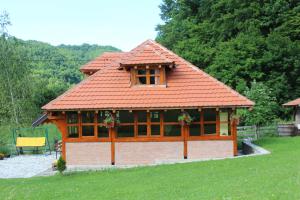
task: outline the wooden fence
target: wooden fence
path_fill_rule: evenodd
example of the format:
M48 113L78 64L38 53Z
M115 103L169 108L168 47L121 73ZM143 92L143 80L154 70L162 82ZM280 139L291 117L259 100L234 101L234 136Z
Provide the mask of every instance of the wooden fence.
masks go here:
M238 126L237 128L237 132L238 140L241 140L249 138L253 140L256 140L261 137L268 136L278 136L278 132L277 125L264 126L260 126L255 125L251 126Z

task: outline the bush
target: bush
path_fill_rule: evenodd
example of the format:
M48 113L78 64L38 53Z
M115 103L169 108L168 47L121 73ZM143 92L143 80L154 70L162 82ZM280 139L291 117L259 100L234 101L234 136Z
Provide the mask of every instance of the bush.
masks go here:
M4 154L0 153L0 160L3 160L5 156Z
M4 146L0 146L0 152L2 155L3 153L5 157L9 157L10 155L10 151L8 147L9 146L2 145Z
M60 156L59 160L57 162L57 168L60 173L62 173L66 168L66 161Z

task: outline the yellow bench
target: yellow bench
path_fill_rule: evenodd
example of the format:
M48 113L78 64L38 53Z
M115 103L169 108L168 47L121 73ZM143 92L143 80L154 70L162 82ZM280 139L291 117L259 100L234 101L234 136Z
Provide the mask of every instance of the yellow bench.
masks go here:
M16 144L17 152L18 154L23 152L23 147L36 147L36 151L38 151L38 147L43 147L46 154L47 146L46 137L17 137L16 140ZM50 153L51 155L50 145L49 148Z
M46 144L46 138L44 137L17 137L16 142L16 147L44 147Z

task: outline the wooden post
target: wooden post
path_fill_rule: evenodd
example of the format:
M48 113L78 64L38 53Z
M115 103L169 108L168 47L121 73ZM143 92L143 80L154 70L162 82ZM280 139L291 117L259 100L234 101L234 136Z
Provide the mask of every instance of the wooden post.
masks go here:
M115 165L115 134L116 136L115 132L115 128L110 128L111 144L111 164L114 165Z
M187 147L188 149L187 144L187 135L189 128L187 125L185 125L181 128L183 129L183 134L184 138L183 136L184 140L184 159L187 159L188 157L188 152L186 151L188 151Z

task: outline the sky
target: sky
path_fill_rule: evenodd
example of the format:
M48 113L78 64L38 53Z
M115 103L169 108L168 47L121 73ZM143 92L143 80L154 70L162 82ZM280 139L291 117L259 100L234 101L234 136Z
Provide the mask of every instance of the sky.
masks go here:
M0 12L7 11L9 15L12 25L8 27L9 34L21 39L28 40L36 40L46 42L53 45L66 44L74 44L79 45L83 43L103 45L112 45L124 51L128 51L144 41L148 39L155 39L157 33L155 30L156 25L163 23L160 17L160 10L158 6L161 4L161 0L49 0L45 1L41 0L0 0Z

